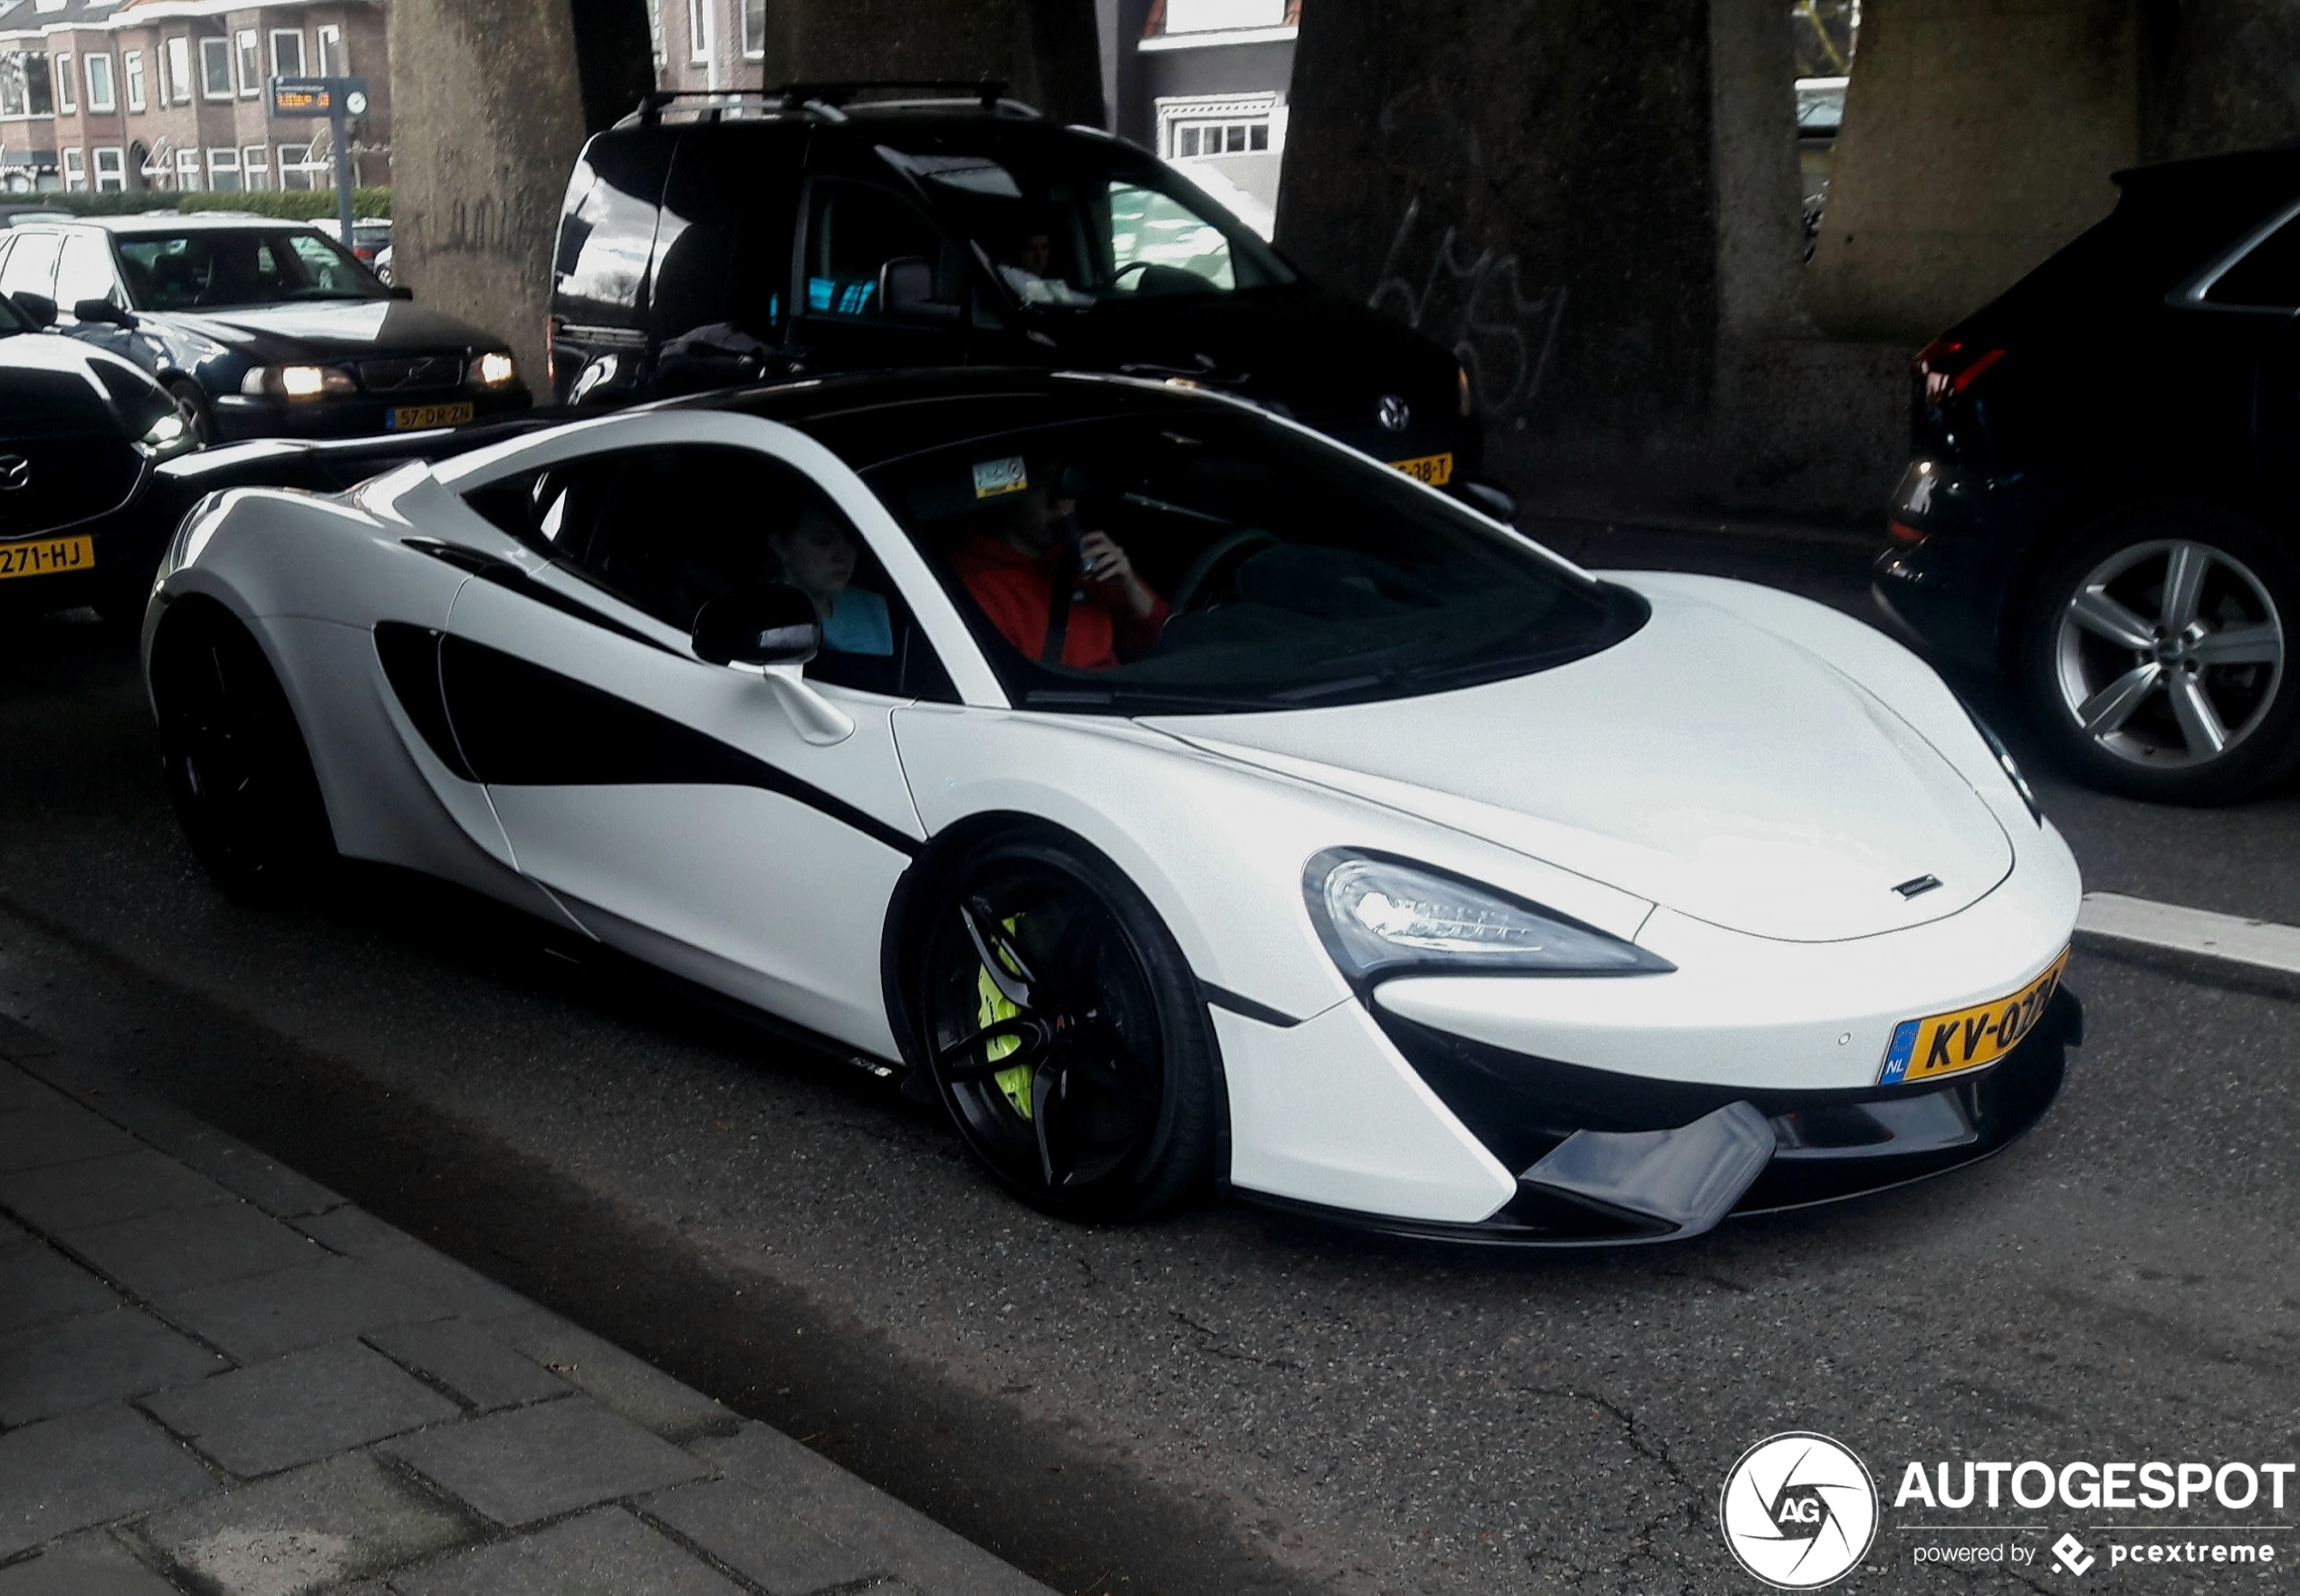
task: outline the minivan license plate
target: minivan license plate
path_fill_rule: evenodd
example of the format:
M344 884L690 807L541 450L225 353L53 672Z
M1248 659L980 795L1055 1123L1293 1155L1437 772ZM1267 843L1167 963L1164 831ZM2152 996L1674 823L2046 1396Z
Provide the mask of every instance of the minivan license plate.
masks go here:
M471 401L458 403L397 407L389 413L389 427L397 431L420 430L469 422L474 417L475 406Z
M1431 485L1443 486L1449 483L1452 473L1453 457L1450 452L1435 455L1390 463L1394 468Z

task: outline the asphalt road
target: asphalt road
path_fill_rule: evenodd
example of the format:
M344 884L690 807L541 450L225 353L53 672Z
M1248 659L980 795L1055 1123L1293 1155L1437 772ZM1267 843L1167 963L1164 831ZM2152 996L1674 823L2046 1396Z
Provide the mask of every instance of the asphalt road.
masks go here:
M789 1046L612 962L574 963L494 910L378 874L324 913L268 916L228 904L197 874L166 812L132 664L91 624L0 622L0 1012L136 1066L159 1089L424 1238L813 1446L1067 1591L1743 1591L1715 1530L1715 1496L1729 1465L1757 1438L1797 1428L1837 1436L1890 1477L1905 1458L2290 1457L2300 1452L2300 1257L2293 1247L2300 1089L2290 997L2081 953L2071 970L2091 1030L2062 1103L2033 1137L1992 1163L1929 1185L1813 1215L1741 1223L1681 1247L1533 1257L1369 1242L1222 1204L1145 1228L1084 1230L1051 1222L992 1193L936 1118L858 1071ZM2150 811L2040 783L2096 886L2300 922L2300 820L2292 794L2215 815ZM1752 576L1857 607L1860 559L1845 546L1557 527L1556 540L1590 564L1669 564ZM1892 1516L1854 1591L1994 1588L2015 1576L1912 1570L1903 1520ZM2130 1590L2226 1590L2231 1576L2154 1571ZM2090 1587L2035 1570L2019 1582L2045 1591Z

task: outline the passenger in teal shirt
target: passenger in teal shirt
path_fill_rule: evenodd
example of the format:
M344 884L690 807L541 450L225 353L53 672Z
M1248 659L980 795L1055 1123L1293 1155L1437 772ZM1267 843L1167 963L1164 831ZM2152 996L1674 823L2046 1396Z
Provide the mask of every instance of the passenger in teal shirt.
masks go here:
M890 655L893 651L891 619L884 596L850 586L858 560L857 545L844 526L825 511L811 507L801 511L790 530L769 534L768 544L781 566L784 580L810 596L820 620L825 650L858 655Z

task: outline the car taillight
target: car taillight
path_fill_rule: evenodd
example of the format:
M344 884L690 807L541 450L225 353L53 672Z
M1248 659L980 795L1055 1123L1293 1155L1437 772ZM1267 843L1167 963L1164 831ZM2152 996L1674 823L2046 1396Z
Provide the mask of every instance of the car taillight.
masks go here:
M1950 398L1960 396L2008 352L2002 348L1975 349L1957 340L1935 339L1915 356L1912 368L1922 385L1926 404L1937 406Z

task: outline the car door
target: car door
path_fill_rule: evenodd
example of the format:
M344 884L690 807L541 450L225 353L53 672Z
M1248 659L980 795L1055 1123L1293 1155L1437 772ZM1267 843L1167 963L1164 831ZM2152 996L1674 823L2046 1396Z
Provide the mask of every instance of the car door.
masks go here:
M820 449L762 421L715 413L621 418L547 444L467 488L467 500L537 552L532 564L467 584L452 610L440 659L444 694L458 745L486 787L521 871L552 892L600 939L879 1057L897 1056L880 992L880 936L892 892L924 836L894 745L892 711L915 694L892 676L877 692L782 669L763 674L700 662L688 645L695 610L704 599L753 597L779 575L769 535L801 517L828 518L854 535L847 512L773 442L776 435ZM908 627L896 595L889 631Z
M911 199L883 185L850 177L817 176L809 179L802 208L798 280L792 291L797 320L791 353L812 371L918 368L964 364L970 356L978 294L965 254ZM925 261L931 272L937 303L933 320L896 316L886 305L882 277L890 262Z
M803 179L807 129L795 123L706 123L688 129L674 157L656 237L649 336L655 352L651 393L660 397L787 375L792 360L784 349L791 330L794 231Z

